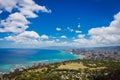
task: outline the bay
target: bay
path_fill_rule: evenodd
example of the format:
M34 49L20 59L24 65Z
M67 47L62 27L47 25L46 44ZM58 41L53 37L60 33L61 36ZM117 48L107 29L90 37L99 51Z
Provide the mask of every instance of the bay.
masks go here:
M59 62L67 60L71 60L80 58L84 58L82 56L78 56L78 55L71 54L71 52L58 50L54 50L40 49L0 49L0 72L7 72L11 69L15 67L17 65L31 66L33 63L39 62L48 63Z

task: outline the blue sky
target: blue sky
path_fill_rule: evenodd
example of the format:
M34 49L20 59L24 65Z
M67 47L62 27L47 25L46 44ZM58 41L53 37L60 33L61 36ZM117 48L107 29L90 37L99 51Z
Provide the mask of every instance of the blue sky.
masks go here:
M120 4L119 6L120 0L115 0L117 1L111 0L20 0L22 1L17 0L9 1L11 0L6 0L4 1L0 0L0 46L1 48L6 47L10 48L13 47L20 47L18 48L26 47L24 48L31 47L29 48L35 47L40 48L38 47L55 46L68 46L83 47L104 46L115 46L120 44L120 30L119 32L120 24Z

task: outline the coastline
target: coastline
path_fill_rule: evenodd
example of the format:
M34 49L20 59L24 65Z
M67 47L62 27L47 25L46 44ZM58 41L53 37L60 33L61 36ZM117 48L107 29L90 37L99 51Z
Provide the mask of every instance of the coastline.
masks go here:
M16 71L16 70L21 71L24 69L27 69L33 66L36 66L42 63L46 64L50 64L53 63L66 61L71 60L80 59L84 58L80 55L77 55L73 53L71 52L73 51L68 50L70 51L66 50L56 50L60 52L58 53L62 53L65 54L63 53L68 54L67 57L70 53L71 54L75 57L73 59L71 58L72 59L68 58L64 59L66 58L61 59L63 58L58 59L60 58L56 59L58 58L49 60L46 59L44 60L34 61L30 62L27 64L13 64L13 66L12 66L6 71L0 71L1 74L8 74L8 73ZM8 63L8 65L9 65L9 64ZM22 65L22 66L21 67L21 65ZM19 67L18 68L18 66L19 66Z
M79 54L75 54L74 52L70 51L70 54L72 54L76 56L79 56L79 59L82 59L86 57L85 55Z

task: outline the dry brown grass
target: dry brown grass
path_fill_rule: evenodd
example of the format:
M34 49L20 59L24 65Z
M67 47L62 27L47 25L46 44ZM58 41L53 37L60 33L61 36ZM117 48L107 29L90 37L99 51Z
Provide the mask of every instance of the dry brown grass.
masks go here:
M89 70L100 70L108 68L106 67L98 67L94 68L89 68Z
M68 63L64 65L63 64L58 67L58 69L62 69L75 70L88 68L82 64L84 63Z
M86 66L81 62L82 63L66 63L65 65L61 64L58 68L59 70L63 69L74 70L84 69L88 68L90 70L100 70L108 68L106 67L102 67L90 68Z

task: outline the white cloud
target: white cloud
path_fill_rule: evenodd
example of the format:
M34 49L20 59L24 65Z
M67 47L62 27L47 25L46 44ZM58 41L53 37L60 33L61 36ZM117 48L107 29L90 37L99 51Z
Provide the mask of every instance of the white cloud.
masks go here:
M3 40L6 41L12 41L12 43L10 44L14 45L9 47L16 47L29 48L36 47L34 48L43 47L56 45L56 41L54 40L45 40L43 39L48 39L48 36L46 35L38 36L40 35L33 31L26 31L17 35L9 36L1 39L2 42Z
M73 42L70 43L70 45L74 45L75 47L84 46L90 46L92 44L90 40L85 38L85 34L79 34L76 39L73 39Z
M0 10L0 14L4 11Z
M44 39L48 39L50 38L46 35L43 35L39 38Z
M27 23L28 25L29 23L29 22L24 16L17 12L15 13L14 13L10 15L9 16L6 20L2 20L1 23L2 28L0 28L0 32L7 32L20 33L25 31L28 27Z
M4 39L8 41L13 41L17 43L21 43L28 44L38 43L39 38L40 38L39 34L35 33L37 32L31 31L26 31L17 35L5 37Z
M9 0L0 0L0 10L6 11L5 10L9 12L12 12L13 9L17 9L16 10L15 12L10 14L5 20L1 20L0 23L0 32L8 32L19 33L23 32L28 28L28 24L31 23L26 19L29 18L34 18L38 16L36 13L37 12L42 11L40 12L45 12L49 13L52 11L47 9L46 8L45 6L41 6L37 4L32 0L11 0L13 1Z
M74 46L78 47L81 46L90 46L88 45L92 43L88 42L90 41L84 38L80 38L82 39L75 39L74 42L71 43L75 45Z
M4 9L9 12L10 12L15 8L21 11L21 13L23 9L24 10L26 10L26 12L29 11L34 12L32 11L40 11L50 13L51 11L52 10L48 10L44 7L46 6L41 6L37 4L32 0L11 0L13 1L9 0L0 0L0 8ZM33 14L34 14L35 13L33 13ZM29 15L29 14L28 13L28 15ZM22 9L22 10L21 10L21 9Z
M80 28L81 27L80 24L80 22L77 27Z
M111 45L109 44L113 45L117 44L116 45L120 44L120 29L119 31L120 27L120 12L118 13L114 16L114 20L111 22L109 26L105 27L103 27L93 28L89 30L89 35L91 36L91 40L92 40L97 43L102 44Z
M46 35L39 36L39 34L33 31L27 31L25 30L29 27L28 25L30 22L26 19L31 18L35 18L39 16L36 13L40 11L42 12L51 13L51 10L49 10L44 6L39 5L37 4L32 0L11 0L13 1L9 0L0 0L0 13L4 12L2 11L7 11L11 14L5 19L0 21L0 32L11 32L16 34L12 35L11 35L7 37L1 39L1 41L5 40L6 41L12 41L12 43L11 44L15 46L23 45L22 48L23 47L27 47L31 47L35 45L39 47L40 46L49 45L54 43L52 42L56 42L52 40L50 41L51 40L42 41L42 39L46 39L50 38ZM12 9L16 9L17 10L13 13ZM26 45L24 46L24 45L24 43Z
M19 12L24 15L28 18L33 18L37 17L37 14L33 13L36 12L40 11L44 12L51 13L51 10L47 10L45 6L41 6L36 4L33 0L22 0L24 1L19 1L19 6L18 7L20 8L17 8L21 11ZM34 6L33 7L33 5L34 5ZM32 7L31 8L31 6L32 6Z
M13 1L9 0L0 0L0 8L4 9L9 12L11 12L13 8L16 8L18 6L16 5L19 0L11 0Z
M67 37L64 35L61 36L62 39L66 39Z
M77 38L72 41L74 42L72 42L68 45L73 45L77 47L80 46L84 47L83 46L89 47L94 46L115 46L115 45L119 46L120 44L120 29L119 31L120 27L120 12L118 13L114 16L114 20L110 23L110 25L105 27L103 26L104 27L93 28L88 31L88 35L91 37L87 38L84 38L87 36L83 34L79 34Z
M40 38L39 34L33 31L26 31L18 35L20 37L33 38L37 38L35 39Z
M84 34L80 34L79 33L78 38L82 39L80 38L85 38L85 35Z
M77 33L82 33L82 31L78 30L74 31Z
M61 28L57 27L56 29L57 31L61 31Z
M70 28L70 27L67 27L67 31L68 29L71 33L72 32L75 30Z

